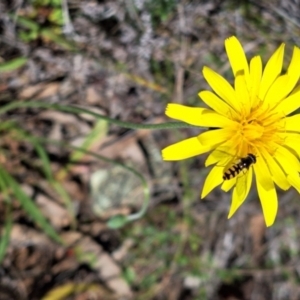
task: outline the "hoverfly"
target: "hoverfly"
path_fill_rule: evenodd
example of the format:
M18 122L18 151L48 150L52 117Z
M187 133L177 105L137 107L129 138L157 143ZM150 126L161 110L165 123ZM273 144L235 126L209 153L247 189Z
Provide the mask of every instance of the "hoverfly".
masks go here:
M249 169L251 165L256 163L256 156L253 154L249 153L246 157L240 158L240 160L225 170L223 174L223 180L229 180L236 177L239 174L244 170L249 170Z
M252 177L252 171L251 166L256 163L257 157L256 155L249 153L246 157L242 157L237 161L233 164L232 163L225 168L223 172L223 177L224 183L229 181L232 179L236 180L235 188L232 194L238 197L239 201L243 201L246 197L251 187ZM249 171L250 173L246 175Z
M251 187L253 170L252 171L252 167L257 161L257 155L250 153L246 156L239 157L234 153L228 147L224 148L219 147L219 148L210 153L205 162L205 166L213 165L214 163L218 167L220 167L220 170L216 169L212 169L221 177L217 180L224 188L224 190L228 191L234 186L235 188L232 195L238 196L239 201L243 201L248 194Z

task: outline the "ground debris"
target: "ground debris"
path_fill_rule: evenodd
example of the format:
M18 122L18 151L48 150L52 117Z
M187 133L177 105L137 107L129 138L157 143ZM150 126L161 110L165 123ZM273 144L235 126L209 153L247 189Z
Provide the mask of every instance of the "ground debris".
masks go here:
M125 129L115 125L109 125L90 115L34 108L22 108L1 115L1 123L14 122L19 131L1 130L0 149L0 164L14 178L62 238L65 245L56 244L45 235L16 199L11 199L12 223L9 246L0 268L0 300L12 300L105 299L109 300L148 299L190 300L197 299L222 300L299 299L299 227L300 213L298 196L295 192L280 193L280 208L277 224L266 230L258 200L254 195L231 220L227 219L230 196L217 189L202 201L199 196L207 171L202 157L174 164L162 161L160 149L178 140L180 136L194 136L200 133L198 129L179 130L172 133L162 130L155 132ZM102 115L136 123L157 123L166 121L164 114L166 103L172 102L190 105L199 105L198 92L208 87L200 71L205 64L230 79L231 74L224 47L224 39L234 34L243 40L248 58L259 52L263 59L282 42L286 43L287 51L291 51L291 44L299 44L299 1L242 1L108 0L63 0L63 7L54 4L61 1L0 1L0 64L19 58L26 58L27 62L17 68L0 73L0 106L17 101L36 101L84 108ZM144 194L140 179L121 167L78 152L74 148L84 145L88 150L134 168L144 176L150 188L150 207L145 217L118 230L109 229L106 222L117 214L131 215L143 206ZM74 146L69 148L51 142L43 146L50 163L45 169L45 160L29 140L19 139L21 130L30 135L53 140ZM6 193L0 193L0 229L3 229L8 211Z

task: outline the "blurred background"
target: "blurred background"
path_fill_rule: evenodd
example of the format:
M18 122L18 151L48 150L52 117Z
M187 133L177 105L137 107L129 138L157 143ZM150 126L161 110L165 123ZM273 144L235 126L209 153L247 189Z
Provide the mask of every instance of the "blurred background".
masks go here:
M199 134L199 129L163 130L132 130L113 125L86 113L70 113L59 109L21 108L5 111L1 109L13 103L23 103L28 100L43 103L77 106L119 120L140 123L156 123L168 121L163 113L168 102L196 106L203 105L197 95L199 91L209 88L201 75L203 66L209 66L232 82L232 74L224 48L224 39L236 35L243 45L248 58L260 54L264 63L282 42L286 43L285 67L289 62L294 44L300 46L300 0L225 1L151 0L0 0L0 106L1 117L0 162L0 222L1 230L0 253L0 300L119 299L191 300L196 299L222 300L300 299L299 227L300 211L299 195L293 190L286 192L278 191L279 211L274 226L266 228L255 189L231 220L227 219L231 196L217 188L204 199L199 198L208 169L204 168L205 155L179 162L162 162L161 149L177 141ZM127 215L140 211L144 201L144 189L140 178L122 165L131 167L143 176L150 188L150 204L145 216L116 230L106 222L118 214ZM96 153L119 163L104 160L80 151L77 147Z

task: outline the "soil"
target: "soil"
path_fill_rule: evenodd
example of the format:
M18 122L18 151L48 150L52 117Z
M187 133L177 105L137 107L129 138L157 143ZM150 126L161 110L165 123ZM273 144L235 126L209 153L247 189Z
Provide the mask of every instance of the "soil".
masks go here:
M51 239L26 211L17 198L8 205L6 199L7 192L1 188L0 205L0 224L4 239L4 226L9 215L12 219L9 244L0 268L0 300L119 299L160 299L177 300L203 299L220 300L300 299L299 276L299 237L300 213L299 196L296 191L279 192L279 211L274 227L266 228L255 189L233 218L227 219L231 196L217 188L202 201L200 195L207 170L204 166L205 155L180 163L162 162L160 152L162 148L179 140L199 134L198 129L166 130L134 130L108 124L89 115L39 108L17 108L2 115L2 122L12 121L16 127L33 136L49 139L44 145L53 177L69 196L62 197L42 168L45 163L30 140L20 137L11 130L1 128L0 159L2 167L15 179L63 240L63 245ZM31 101L81 107L115 119L137 123L156 123L168 121L164 114L167 103L172 102L195 106L199 104L198 92L208 88L201 71L206 64L231 81L232 77L224 46L224 39L235 34L243 44L248 57L259 53L265 61L282 41L286 43L287 57L291 56L292 46L300 44L300 3L296 0L257 1L183 0L116 0L8 1L2 0L0 4L0 64L24 57L27 61L19 67L0 73L0 108L9 103ZM121 166L84 154L80 154L65 145L82 146L92 132L94 137L86 148L98 154L133 168L144 175L150 188L150 206L144 217L118 229L111 229L106 222L118 214L129 215L138 211L143 204L144 196L140 179ZM49 140L61 141L59 146Z

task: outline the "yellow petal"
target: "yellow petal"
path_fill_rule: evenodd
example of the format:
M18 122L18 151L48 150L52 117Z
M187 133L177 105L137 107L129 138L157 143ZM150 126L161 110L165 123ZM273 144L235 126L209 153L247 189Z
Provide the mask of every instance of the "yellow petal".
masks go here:
M257 160L256 164L253 165L256 177L259 177L260 183L266 190L269 190L275 187L274 186L271 176L271 175L267 166L263 158L261 153L259 152L257 156Z
M257 159L257 163L253 165L256 177L256 182L258 193L262 207L265 220L267 226L271 226L274 222L277 213L278 205L276 190L268 168L265 162L260 153L258 154L260 155Z
M293 90L299 79L300 75L300 67L299 69L300 61L300 49L296 47L294 47L292 58L289 66L287 72L287 74L282 76L278 77L267 93L265 101L266 101L273 105L277 103L285 97Z
M271 87L266 96L265 101L271 104L271 107L275 105L276 105L289 94L291 93L298 81L300 76L300 70L299 66L300 62L300 49L296 47L294 47L294 49L291 61L286 74L281 76L276 79L274 83ZM285 99L284 102L286 101Z
M235 77L239 74L237 73L243 74L248 78L249 73L249 69L247 59L244 51L241 44L235 36L233 36L225 40L225 46L228 58L231 65L234 77Z
M292 149L296 152L299 158L300 156L300 134L292 133L288 133L284 134L284 146L285 146Z
M245 76L242 74L238 74L235 78L235 86L236 98L241 104L241 112L242 110L244 114L249 114L250 112L251 107L250 104L250 100L248 91L246 83Z
M300 192L300 178L298 173L292 173L290 174L289 174L287 178L290 183L298 192L299 194Z
M215 146L223 143L229 140L232 135L232 130L228 129L217 129L213 130L209 130L199 135L198 138L201 144L204 145L209 145L213 148Z
M221 184L223 180L222 175L223 177L223 168L219 167L216 166L215 168L214 166L206 178L204 184L201 196L201 198L204 198L207 194L211 192L212 189Z
M293 50L292 58L290 64L288 68L287 73L289 76L290 80L289 84L293 87L296 85L300 77L300 67L299 69L300 61L300 50L299 48L295 46Z
M252 182L253 172L252 167L251 167L246 174L237 178L236 186L233 191L232 201L230 209L228 216L228 218L231 218L238 208L242 205L246 198L249 192Z
M239 112L239 102L236 100L235 93L234 89L232 87L222 76L215 72L211 69L207 67L203 67L203 76L214 91L222 99L235 110Z
M289 189L291 185L290 184L286 178L286 176L282 169L278 164L276 160L263 148L261 148L260 151L261 155L263 155L263 157L268 164L272 177L272 178L277 185L282 189L285 190Z
M274 222L277 214L278 206L277 194L273 183L273 188L269 189L265 189L264 184L260 181L260 177L258 175L256 178L258 194L259 196L263 212L265 221L267 227L271 226Z
M270 106L268 107L273 107L276 105L290 93L294 86L295 85L292 86L289 84L290 80L289 76L286 74L285 75L279 76L271 86L267 93L265 97L264 104Z
M300 105L300 100L299 102L300 96L300 86L298 86L291 94L291 95L286 98L277 105L276 110L278 113L282 113L284 115L288 115L298 109Z
M299 171L300 171L300 166L298 158L290 151L284 147L283 147L279 145L278 144L274 157L278 162L279 163L286 174L295 173Z
M198 155L202 154L211 150L210 146L208 145L204 146L199 142L198 137L193 137L188 139L187 139L174 144L167 147L162 150L162 156L164 160L169 161L173 161L180 160L192 157Z
M288 131L300 132L300 125L299 127L300 121L300 114L297 114L290 117L285 118L284 120L285 126L285 130Z
M236 183L237 178L235 177L229 180L224 180L223 184L222 184L221 188L223 191L228 192Z
M228 117L232 119L237 116L236 112L226 103L216 95L210 91L201 91L198 95L203 101L204 102L215 111L220 114L224 116Z
M226 127L235 124L235 122L217 113L208 109L199 107L190 107L179 104L172 103L167 105L166 112L165 112L168 117L182 121L192 125L206 127Z
M260 56L256 56L250 60L250 78L251 86L249 90L250 98L250 103L252 107L256 107L257 106L260 99L257 97L260 86L261 79L262 75L262 63L261 58Z
M281 73L283 61L284 49L285 44L281 44L277 50L276 50L267 63L265 68L263 74L261 82L259 94L259 98L262 100L264 99L267 92L272 84L279 75Z

